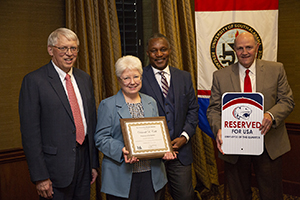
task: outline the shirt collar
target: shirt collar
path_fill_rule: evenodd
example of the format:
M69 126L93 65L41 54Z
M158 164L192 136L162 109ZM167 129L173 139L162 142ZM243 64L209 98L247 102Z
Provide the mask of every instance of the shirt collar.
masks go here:
M67 73L65 72L57 66L55 64L51 59L51 61L55 69L59 75L60 79L63 80L65 79ZM68 73L72 78L73 71L73 68L72 67Z
M239 63L238 64L240 73L244 75L246 70L248 69L251 71L249 72L255 74L256 70L256 59L255 59L252 64L249 68L246 68Z
M168 64L167 67L162 70L159 70L155 68L152 66L151 66L153 70L154 74L156 74L162 71L166 74L170 75L170 71L169 66Z

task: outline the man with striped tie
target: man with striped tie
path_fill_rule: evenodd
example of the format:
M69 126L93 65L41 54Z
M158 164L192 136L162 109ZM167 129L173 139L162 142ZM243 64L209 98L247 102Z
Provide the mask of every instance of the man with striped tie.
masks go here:
M192 181L191 164L193 160L191 144L191 139L195 132L198 121L198 105L190 74L187 72L168 65L169 55L171 51L170 45L168 40L163 34L155 34L148 40L147 47L147 54L151 64L144 68L142 89L140 91L151 96L156 100L160 116L165 116L166 118L172 145L174 150L178 152L178 159L165 162L169 185L170 193L174 200L178 200L185 199L189 200L194 199L194 191L192 185Z

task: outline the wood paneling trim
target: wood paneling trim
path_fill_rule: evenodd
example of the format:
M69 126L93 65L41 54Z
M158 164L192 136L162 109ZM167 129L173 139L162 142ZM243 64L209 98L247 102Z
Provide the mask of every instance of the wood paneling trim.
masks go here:
M24 152L22 148L14 148L16 149L1 150L0 153L0 164L11 162L20 161L26 160ZM286 123L287 131L288 129L288 134L299 135L300 135L300 123ZM217 155L216 156L217 158Z
M0 200L13 200L17 199L28 200L38 200L39 198L36 191L35 186L31 181L25 156L24 152L22 148L17 148L13 149L0 150L0 154Z
M14 148L16 149L12 149L4 150L0 151L0 164L8 163L13 162L22 161L26 160L24 152L22 148Z
M286 127L288 132L288 134L293 134L300 135L300 124L298 123L286 123Z

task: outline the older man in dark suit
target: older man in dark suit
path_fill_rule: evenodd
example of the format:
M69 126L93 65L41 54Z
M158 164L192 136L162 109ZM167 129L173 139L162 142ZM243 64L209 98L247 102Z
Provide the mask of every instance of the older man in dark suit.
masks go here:
M88 200L90 197L90 184L94 182L97 176L96 170L99 166L97 151L94 144L94 136L96 121L96 113L94 96L92 82L90 76L86 73L78 69L73 67L78 54L79 40L74 32L65 28L59 28L50 34L48 41L48 52L52 59L48 64L28 74L24 77L20 93L19 102L19 110L22 138L22 142L28 165L32 182L36 184L36 188L41 199Z
M170 137L172 141L173 149L178 152L178 159L165 162L170 192L174 200L181 200L183 199L190 200L194 198L194 191L192 185L192 181L191 164L193 160L191 144L191 139L195 132L198 121L198 105L190 74L188 72L177 69L168 65L168 61L171 50L169 42L165 36L161 34L154 34L148 41L148 45L147 54L151 64L144 68L142 89L140 91L151 96L156 100L160 116L165 116L169 130Z
M290 150L290 145L284 120L292 111L294 107L294 103L291 89L288 83L283 64L269 61L257 60L256 57L259 45L253 35L247 31L237 36L234 47L238 58L238 62L230 66L215 72L213 75L213 83L211 91L210 103L207 112L208 120L215 135L217 146L220 152L219 157L225 161L225 169L227 181L230 191L232 200L251 200L251 167L253 166L256 176L260 193L260 198L263 200L267 199L272 200L283 199L282 182L282 155ZM244 82L247 82L247 73L251 84L249 89L253 92L261 92L264 96L264 117L262 121L261 132L264 136L264 142L265 148L263 153L259 156L243 155L224 155L221 148L222 144L221 119L221 99L224 92L245 92L246 90Z

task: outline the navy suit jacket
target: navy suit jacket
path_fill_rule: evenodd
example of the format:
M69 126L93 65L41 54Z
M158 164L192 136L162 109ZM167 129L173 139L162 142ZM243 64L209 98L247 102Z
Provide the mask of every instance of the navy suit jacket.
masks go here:
M187 165L191 164L193 160L192 155L191 139L195 132L196 127L198 123L198 109L199 107L196 99L195 92L192 82L190 73L173 67L169 66L171 75L170 81L172 85L174 93L175 119L174 136L171 140L181 136L182 131L186 131L190 139L188 143L182 147L179 151L178 158L183 165ZM164 101L162 94L161 89L156 79L151 65L147 65L149 66L143 68L143 76L142 87L140 92L147 94L151 96L157 101L158 110L160 116L165 116Z
M70 105L65 91L58 74L51 61L48 64L26 75L23 80L19 98L19 110L23 149L25 153L30 173L31 179L34 182L50 178L54 187L67 187L71 182L73 178L75 165L76 153L76 130ZM99 164L97 153L94 143L94 134L96 123L96 113L94 96L92 82L90 76L86 73L79 69L73 67L73 73L80 91L82 97L87 127L87 136L89 150L90 168L97 168Z

